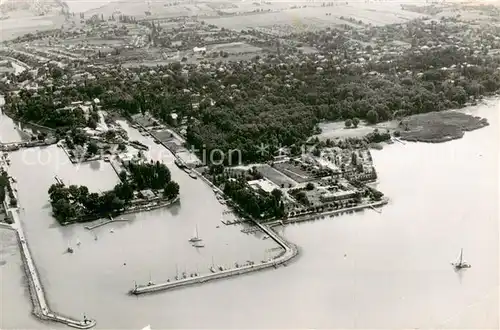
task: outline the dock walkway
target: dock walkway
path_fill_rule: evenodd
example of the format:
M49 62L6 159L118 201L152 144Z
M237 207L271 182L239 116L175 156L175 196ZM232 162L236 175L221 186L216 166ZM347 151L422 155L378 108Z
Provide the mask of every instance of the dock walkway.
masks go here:
M102 226L106 225L110 223L117 222L126 222L131 220L125 219L115 219L111 217L110 219L100 223L90 226L85 226L84 228L88 230L92 230Z

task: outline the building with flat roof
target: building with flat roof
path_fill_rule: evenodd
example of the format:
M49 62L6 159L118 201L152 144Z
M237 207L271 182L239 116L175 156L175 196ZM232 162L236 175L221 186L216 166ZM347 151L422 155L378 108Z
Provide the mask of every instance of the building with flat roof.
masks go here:
M271 192L275 189L279 189L279 187L275 184L269 180L264 178L265 179L262 179L250 181L247 183L255 190L262 190L262 191L270 193Z
M335 201L343 200L355 197L355 196L357 192L353 190L345 190L347 191L327 192L321 194L320 199L323 203Z

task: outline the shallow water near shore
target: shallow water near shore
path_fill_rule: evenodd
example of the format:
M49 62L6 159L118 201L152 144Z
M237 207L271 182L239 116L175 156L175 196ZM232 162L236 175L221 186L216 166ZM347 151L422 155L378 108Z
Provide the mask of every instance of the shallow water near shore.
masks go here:
M297 260L285 267L189 288L136 298L125 295L135 282L160 281L175 276L176 270L207 272L213 255L216 264L229 265L235 261L261 260L270 254L274 244L240 232L241 227L221 225L224 207L217 202L211 190L200 180L193 180L173 165L171 155L135 130L130 131L130 139L147 143L154 150L151 154L161 158L171 167L173 178L181 185L181 205L176 207L134 215L131 223L114 224L97 229L98 241L80 225L61 228L51 219L47 191L55 173L67 183L86 184L93 191L108 189L118 181L116 175L107 163L99 162L83 165L77 171L71 164L63 164L64 154L55 146L28 153L12 152L10 174L18 180L21 215L27 237L52 308L56 311L76 317L86 314L96 319L98 329L140 329L149 323L153 329L173 328L498 328L498 224L499 100L468 109L470 113L488 118L491 126L465 134L464 138L443 144L395 143L372 153L379 178L378 187L392 200L380 213L368 210L359 213L277 228L289 240L298 245L301 253ZM0 246L0 259L8 262L0 268L2 274L0 327L4 329L23 328L59 328L61 325L40 323L30 315L31 304L24 288L23 275L14 240ZM473 267L457 275L449 264L458 256L460 248L464 248L464 257ZM203 251L196 251L187 244L196 224L207 246ZM53 160L42 166L25 165L43 154ZM64 254L64 249L78 238L82 242L73 255ZM5 134L2 120L1 133Z

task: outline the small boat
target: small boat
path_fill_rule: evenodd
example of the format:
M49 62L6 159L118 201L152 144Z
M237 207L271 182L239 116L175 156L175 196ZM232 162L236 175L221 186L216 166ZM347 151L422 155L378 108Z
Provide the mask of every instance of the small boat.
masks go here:
M471 265L464 261L463 258L463 247L460 252L459 257L457 261L458 262L451 263L454 267L457 270L467 268L471 268Z
M224 267L223 266L219 266L218 268L220 271L224 271Z
M194 172L190 171L189 174L190 177L194 179L197 179L198 178L196 174Z
M216 271L215 267L211 266L210 269L210 270L212 273L216 273Z
M67 251L69 253L73 253L74 251L72 247L68 246Z
M174 161L175 165L179 167L179 168L183 168L184 167L180 160L176 158Z
M79 239L77 239L76 245L79 246L81 245L81 243Z
M110 233L114 233L114 229L110 229Z
M189 242L198 242L202 241L201 237L200 239L198 233L198 229L196 225L195 229L195 233L194 235L190 240L189 238Z
M192 245L196 248L202 248L206 246L201 242L196 242Z

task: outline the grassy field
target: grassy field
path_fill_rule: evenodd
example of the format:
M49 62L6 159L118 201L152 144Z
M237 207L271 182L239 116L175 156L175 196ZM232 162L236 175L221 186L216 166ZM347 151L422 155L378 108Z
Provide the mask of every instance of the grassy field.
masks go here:
M311 179L310 174L303 170L301 168L290 163L279 163L274 165L274 168L278 170L278 171L291 178L295 181L299 183L302 183L307 182L313 180Z
M257 170L265 177L271 181L275 184L281 187L281 186L286 187L295 187L297 184L297 182L286 176L282 173L273 168L268 165L260 165L262 166L257 166Z
M383 132L387 129L392 131L398 128L398 121L390 121L388 122L381 123L374 125L368 125L362 122L358 126L357 128L345 128L345 122L335 122L321 123L319 126L322 131L323 132L315 136L321 141L325 141L328 139L334 140L335 139L341 139L355 137L361 137L365 136L370 133L376 128Z
M207 47L207 51L224 51L230 54L244 53L255 52L253 53L259 52L263 49L250 45L243 42L233 42L235 43L217 44L211 45Z

